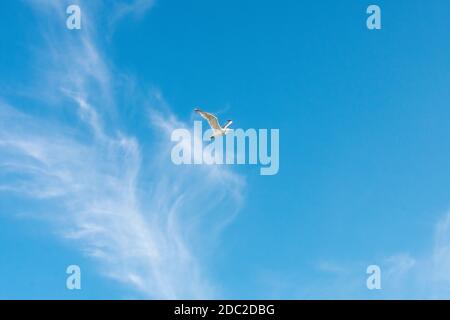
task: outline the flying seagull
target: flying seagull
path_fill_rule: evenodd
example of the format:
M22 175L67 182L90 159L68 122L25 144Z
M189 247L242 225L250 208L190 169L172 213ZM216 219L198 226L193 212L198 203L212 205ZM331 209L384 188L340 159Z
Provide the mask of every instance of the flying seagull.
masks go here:
M211 136L211 140L214 140L216 137L223 136L229 131L228 127L232 124L232 120L227 120L227 121L223 127L221 127L218 121L217 117L210 113L202 111L197 108L193 110L196 112L202 117L207 120L213 131L213 135Z

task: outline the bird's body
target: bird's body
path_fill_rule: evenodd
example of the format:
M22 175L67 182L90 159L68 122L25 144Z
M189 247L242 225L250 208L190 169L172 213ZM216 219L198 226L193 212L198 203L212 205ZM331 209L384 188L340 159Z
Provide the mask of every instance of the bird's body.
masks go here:
M194 109L195 113L196 112L202 117L207 120L213 131L213 135L211 136L211 140L215 139L217 137L223 136L227 134L230 130L229 127L232 123L232 121L231 120L227 120L227 121L223 127L219 124L217 117L210 113L202 111L199 109Z

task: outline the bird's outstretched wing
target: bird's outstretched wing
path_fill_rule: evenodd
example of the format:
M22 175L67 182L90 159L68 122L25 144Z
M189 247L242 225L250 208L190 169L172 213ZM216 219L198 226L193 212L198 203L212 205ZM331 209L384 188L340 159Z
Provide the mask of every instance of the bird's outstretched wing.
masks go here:
M227 121L223 127L223 129L227 129L233 122L232 120L227 120Z
M217 130L221 130L217 117L207 112L202 111L199 109L194 109L195 113L196 112L205 119L207 120L212 129Z

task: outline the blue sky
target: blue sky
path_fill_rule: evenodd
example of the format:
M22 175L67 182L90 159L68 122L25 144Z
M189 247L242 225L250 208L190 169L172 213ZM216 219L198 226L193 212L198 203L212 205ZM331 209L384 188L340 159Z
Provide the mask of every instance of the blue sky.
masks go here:
M450 134L450 60L449 1L280 1L185 1L165 0L105 1L1 1L0 7L0 298L124 299L185 298L371 298L450 298L450 147L447 138ZM258 166L174 166L170 159L170 131L180 127L191 128L196 117L191 110L198 105L224 119L233 118L235 128L276 128L280 130L280 172L273 176L260 176ZM82 291L67 291L65 268L73 263L81 266ZM82 9L82 30L67 30L65 8L76 2ZM366 289L366 268L373 263L382 267L382 290ZM373 3L381 6L382 30L368 31L366 8Z

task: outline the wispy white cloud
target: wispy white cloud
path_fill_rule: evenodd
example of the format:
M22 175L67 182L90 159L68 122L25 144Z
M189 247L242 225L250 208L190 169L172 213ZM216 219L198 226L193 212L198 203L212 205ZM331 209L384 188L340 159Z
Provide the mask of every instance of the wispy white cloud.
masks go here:
M108 25L111 32L115 30L117 24L123 19L130 17L136 19L142 18L147 12L155 6L156 2L155 0L130 0L126 1L122 1L116 2L108 7L109 10L111 10Z
M119 2L116 7L117 12L115 13L119 17L123 17L123 16L128 14L141 16L147 12L149 10L155 5L155 0L133 0L131 1L127 1Z
M446 213L436 224L433 235L434 243L428 252L418 253L414 254L406 252L392 255L382 261L382 277L384 297L388 298L439 299L447 299L450 297L448 289L450 286L450 213Z
M322 260L317 265L318 269L324 272L334 274L342 274L346 272L346 269L342 266L332 261Z
M324 285L317 284L316 289L332 292L331 297L358 298L364 298L371 297L381 299L448 299L450 296L448 288L450 287L450 213L446 213L436 224L434 232L431 236L434 240L434 244L428 251L419 253L405 252L391 254L383 258L374 259L369 262L357 262L342 264L334 262L319 265L321 271L333 272L336 276ZM365 269L369 264L378 264L381 269L381 283L382 289L369 291L365 285L366 278ZM344 296L339 296L341 291Z
M320 260L314 264L314 271L315 277L311 277L308 271L308 278L302 277L302 273L271 270L262 272L260 283L267 291L272 293L274 298L311 299L450 299L450 212L441 217L435 224L434 228L430 234L432 245L423 251L418 251L412 248L408 251L391 253L385 252L382 256L374 257L369 260L360 259L347 261L331 260ZM365 284L369 276L366 272L368 265L379 265L381 272L381 290L369 290Z
M159 298L206 298L215 296L217 288L206 276L207 254L212 245L211 240L218 236L222 227L232 220L242 204L243 178L224 167L209 166L191 167L176 167L170 161L170 131L176 127L189 125L179 120L170 110L159 93L151 93L151 105L142 100L142 113L148 115L149 136L143 142L142 135L131 135L132 129L116 118L129 105L123 105L115 87L121 83L112 62L107 60L99 46L93 24L79 33L78 39L68 35L67 30L46 32L45 53L38 60L46 64L39 74L40 84L32 90L44 108L63 110L64 117L42 117L0 100L0 192L11 192L50 204L57 203L58 213L46 215L58 228L58 234L75 244L84 252L98 261L105 275L130 285L148 297ZM48 20L54 19L57 26L65 16L59 13L65 11L60 1L34 1L30 2ZM127 12L144 11L151 7L152 1L137 1L126 3ZM83 2L86 11L89 3Z

